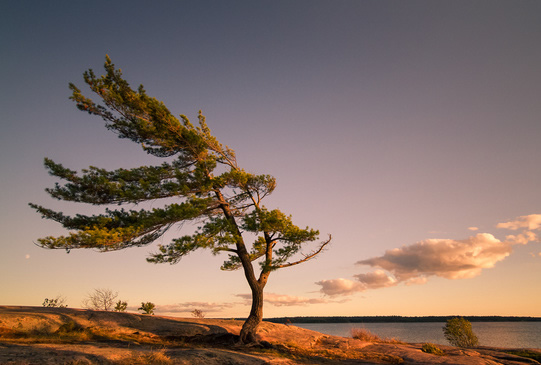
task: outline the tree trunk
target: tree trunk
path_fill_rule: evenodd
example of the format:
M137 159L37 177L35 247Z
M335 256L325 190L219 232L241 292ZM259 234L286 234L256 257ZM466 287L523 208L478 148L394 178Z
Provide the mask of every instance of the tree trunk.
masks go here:
M248 317L243 326L240 333L240 339L241 343L246 344L258 342L256 335L257 330L262 320L263 316L263 291L264 285L257 285L255 286L251 286L252 290L252 305L249 317Z

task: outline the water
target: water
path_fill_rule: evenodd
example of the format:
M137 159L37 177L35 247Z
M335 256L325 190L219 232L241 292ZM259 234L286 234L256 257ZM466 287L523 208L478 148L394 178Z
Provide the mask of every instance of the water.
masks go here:
M450 345L444 337L442 328L446 323L427 322L429 323L298 323L294 323L295 326L320 332L326 334L347 337L351 337L350 332L352 328L360 328L365 329L383 338L395 338L408 343L422 343L429 342L444 345ZM537 348L541 349L541 322L472 322L472 327L479 340L481 346L503 347L510 348Z

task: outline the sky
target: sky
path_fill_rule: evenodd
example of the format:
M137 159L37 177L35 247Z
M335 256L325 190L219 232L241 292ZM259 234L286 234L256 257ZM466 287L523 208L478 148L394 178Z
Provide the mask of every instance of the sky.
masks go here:
M225 258L203 251L195 252L175 265L146 263L147 255L191 227L174 227L160 240L146 247L106 253L89 250L48 250L36 246L37 238L66 234L58 223L44 220L27 205L31 202L68 213L98 213L100 208L54 200L43 190L56 182L43 167L44 156L77 171L93 165L108 169L162 164L131 141L121 140L104 127L102 119L79 112L69 98L69 81L83 89L82 73L90 67L100 76L107 53L133 87L143 84L148 94L162 100L175 115L184 114L194 120L201 109L216 138L236 151L239 165L251 173L274 175L279 185L264 204L292 215L294 224L319 229L321 240L333 235L327 250L310 262L273 272L265 291L264 316L477 315L541 316L541 191L540 187L541 125L541 1L384 1L322 0L202 1L0 1L0 117L2 128L0 144L0 305L40 306L45 298L64 297L69 307L80 308L84 299L96 288L112 289L135 312L142 302L155 302L158 314L184 316L199 308L209 317L246 317L249 312L249 288L241 272L223 272L218 269Z

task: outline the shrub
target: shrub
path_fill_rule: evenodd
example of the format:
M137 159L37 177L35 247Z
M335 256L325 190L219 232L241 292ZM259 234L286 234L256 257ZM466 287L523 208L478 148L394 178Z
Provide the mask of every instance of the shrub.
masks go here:
M395 343L399 343L401 342L397 339L393 338L382 338L375 334L365 329L356 328L352 328L354 329L351 329L351 334L352 338L367 342L374 342Z
M457 317L448 320L445 326L443 327L444 335L447 340L452 345L458 347L462 347L466 348L471 347L476 347L478 344L478 338L474 333L472 329L471 323L467 320L461 317Z
M203 318L205 317L205 313L201 310L197 309L194 309L192 312L192 316L196 318Z
M114 301L118 295L118 292L114 292L109 289L103 289L94 289L94 292L87 295L87 296L83 301L83 307L88 309L109 311L112 308Z
M62 296L57 296L57 297L53 299L45 298L44 302L42 303L43 307L50 307L67 308L67 304L65 304L65 298L61 297Z
M444 353L437 345L430 343L426 343L422 345L422 351L426 353L430 353L435 355L442 356L444 355Z
M142 310L144 312L143 314L155 315L154 314L155 304L151 302L143 302L142 301L140 309L139 307L138 310Z
M121 312L125 312L127 308L127 302L119 300L116 304L114 308L114 311Z

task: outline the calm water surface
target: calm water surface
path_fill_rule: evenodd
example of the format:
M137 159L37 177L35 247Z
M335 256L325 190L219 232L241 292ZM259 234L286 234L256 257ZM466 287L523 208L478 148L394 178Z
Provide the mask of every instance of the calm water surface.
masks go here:
M299 324L295 323L294 325L299 327L316 331L326 334L347 337L351 337L350 332L352 328L363 328L381 337L388 338L395 338L405 342L414 343L421 343L428 342L445 345L449 344L444 337L442 328L446 323L305 323ZM541 322L472 322L473 329L479 340L481 346L486 346L517 348L537 348L541 349Z

